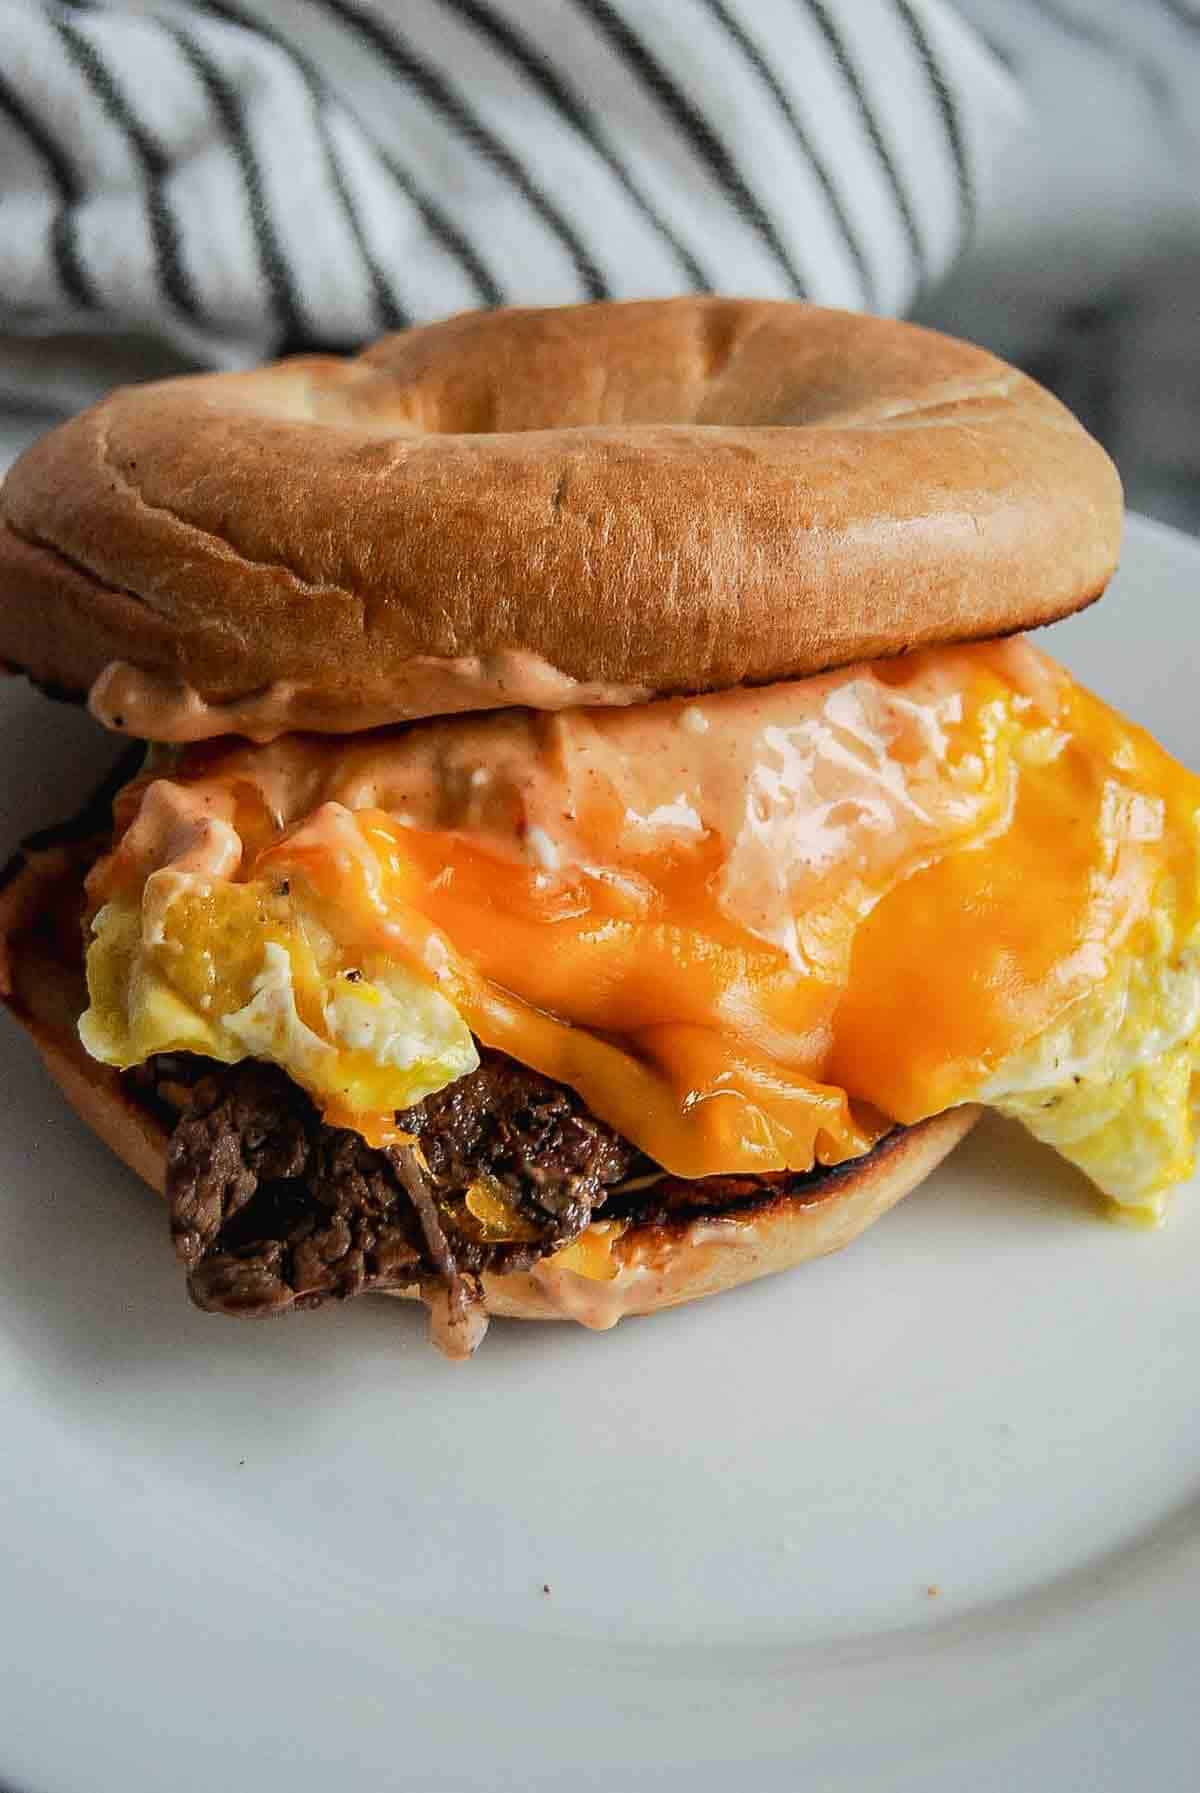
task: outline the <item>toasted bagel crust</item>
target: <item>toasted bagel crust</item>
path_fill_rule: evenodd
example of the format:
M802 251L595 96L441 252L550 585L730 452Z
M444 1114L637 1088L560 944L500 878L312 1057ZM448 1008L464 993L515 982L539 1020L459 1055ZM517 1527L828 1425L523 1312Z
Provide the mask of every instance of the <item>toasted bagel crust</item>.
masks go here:
M837 1167L799 1196L777 1196L748 1211L628 1227L612 1255L618 1273L609 1281L593 1280L545 1261L530 1272L483 1276L485 1308L493 1315L527 1319L570 1319L603 1330L625 1315L649 1313L739 1285L844 1247L926 1177L975 1123L979 1109L963 1106L891 1134L867 1158ZM163 1192L168 1136L162 1127L127 1094L117 1073L88 1057L79 1041L75 1024L84 1000L80 964L69 964L42 923L64 893L77 888L87 848L66 846L33 855L0 890L0 995L30 1034L53 1078L84 1122L154 1190ZM417 1299L417 1289L397 1292Z
M1059 403L1028 378L980 349L906 324L786 303L692 298L468 315L385 339L356 359L299 358L245 373L202 375L125 389L41 439L11 469L0 496L0 658L50 685L81 692L116 662L219 706L268 693L282 725L347 730L369 721L516 702L545 703L618 701L789 678L925 644L990 636L1052 621L1097 597L1117 563L1121 487L1108 457ZM239 722L219 713L191 731L220 733ZM536 678L504 677L527 659Z

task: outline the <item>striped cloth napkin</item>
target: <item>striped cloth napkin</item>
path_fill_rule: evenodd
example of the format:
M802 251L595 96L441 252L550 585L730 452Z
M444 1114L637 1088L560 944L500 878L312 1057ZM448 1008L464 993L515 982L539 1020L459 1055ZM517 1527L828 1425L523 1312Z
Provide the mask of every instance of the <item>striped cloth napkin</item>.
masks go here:
M1021 117L1012 81L947 0L322 0L207 0L207 4L0 2L0 396L83 402L112 377L102 344L151 337L188 360L229 367L297 348L340 347L467 306L720 290L901 312L946 269L968 237L986 189L988 163Z

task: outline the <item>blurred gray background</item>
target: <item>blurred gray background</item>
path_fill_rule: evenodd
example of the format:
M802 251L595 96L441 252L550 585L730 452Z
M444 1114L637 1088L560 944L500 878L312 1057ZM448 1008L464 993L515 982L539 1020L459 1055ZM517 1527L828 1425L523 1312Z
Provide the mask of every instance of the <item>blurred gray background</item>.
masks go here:
M1200 4L1195 0L958 0L960 12L977 27L1020 84L1031 106L1033 129L1011 144L995 169L994 186L969 253L943 285L917 302L919 320L977 339L1025 368L1058 393L1105 443L1120 465L1131 507L1193 531L1200 531Z

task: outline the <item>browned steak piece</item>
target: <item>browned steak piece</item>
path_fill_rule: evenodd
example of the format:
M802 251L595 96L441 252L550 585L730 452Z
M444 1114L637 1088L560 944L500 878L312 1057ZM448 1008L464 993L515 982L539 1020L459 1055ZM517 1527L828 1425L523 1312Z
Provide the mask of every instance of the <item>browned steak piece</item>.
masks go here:
M478 1071L455 1081L414 1108L397 1115L398 1126L417 1136L431 1179L439 1192L462 1193L484 1170L514 1198L523 1216L536 1224L550 1251L565 1245L588 1225L592 1210L604 1201L606 1187L625 1178L636 1153L627 1141L589 1113L576 1094L498 1052L482 1050Z
M206 1309L255 1315L391 1288L525 1267L576 1239L635 1157L633 1147L586 1111L575 1094L497 1053L484 1051L479 1069L397 1117L399 1126L417 1139L417 1152L372 1148L357 1134L325 1125L308 1097L280 1070L254 1061L229 1067L181 1054L162 1055L128 1076L142 1100L175 1118L168 1154L166 1186L171 1228L194 1301ZM502 1220L481 1221L464 1198L484 1179Z

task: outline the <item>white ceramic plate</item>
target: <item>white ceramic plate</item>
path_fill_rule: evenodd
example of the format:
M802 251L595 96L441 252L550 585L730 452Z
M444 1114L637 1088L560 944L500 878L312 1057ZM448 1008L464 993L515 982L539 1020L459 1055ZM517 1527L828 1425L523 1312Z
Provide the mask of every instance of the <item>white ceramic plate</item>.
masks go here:
M188 1793L192 1789L632 1789L798 1789L935 1792L1195 1787L1200 1468L1200 1187L1182 1191L1166 1230L1134 1233L1097 1220L1076 1177L1013 1129L986 1123L938 1175L847 1253L769 1283L605 1335L497 1323L473 1364L451 1367L425 1346L421 1313L384 1300L258 1326L207 1317L188 1308L160 1209L64 1109L17 1030L5 1023L0 1058L0 1652L0 1777L25 1793ZM1105 603L1051 638L1061 657L1193 763L1200 757L1200 546L1135 521L1120 578ZM107 750L88 723L13 683L0 693L0 829L9 837L68 808Z

